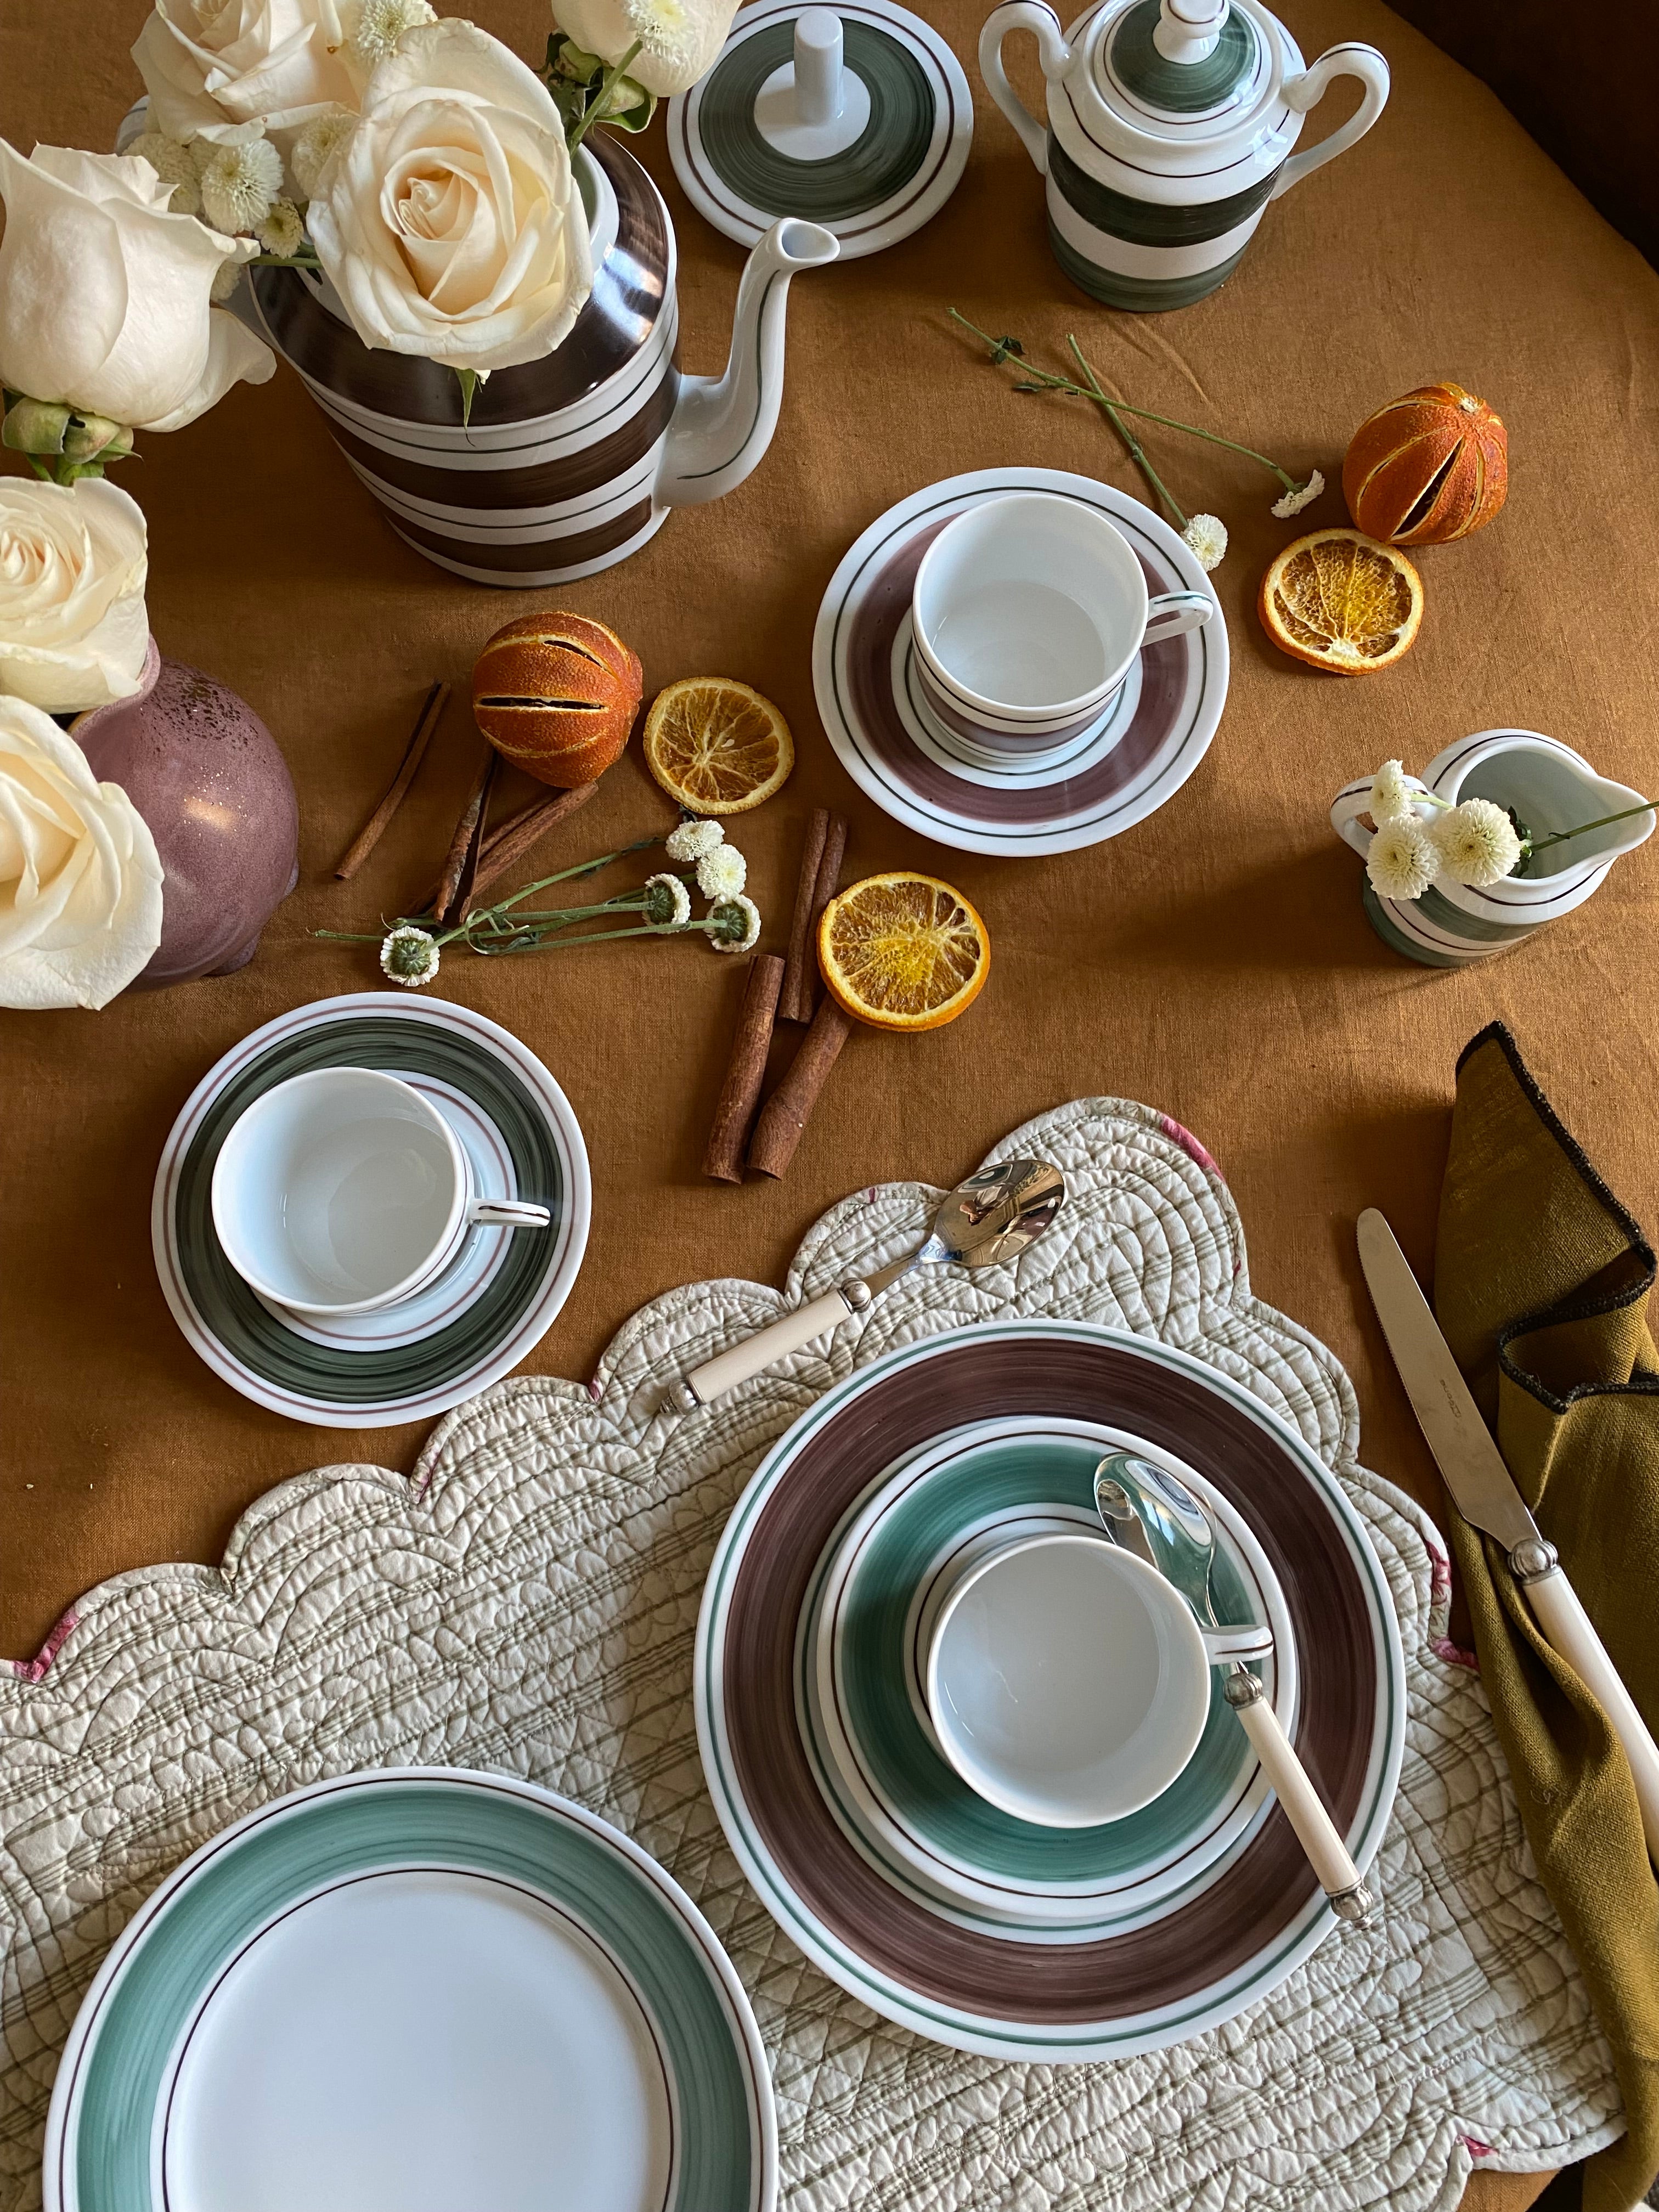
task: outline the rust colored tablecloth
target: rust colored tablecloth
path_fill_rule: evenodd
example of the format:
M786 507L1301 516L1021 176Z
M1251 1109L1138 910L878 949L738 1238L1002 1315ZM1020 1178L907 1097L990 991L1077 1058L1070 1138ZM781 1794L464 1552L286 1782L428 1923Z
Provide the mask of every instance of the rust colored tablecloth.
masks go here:
M1232 283L1187 313L1148 320L1107 313L1067 287L1047 252L1038 180L1002 118L981 100L970 168L944 216L901 247L794 285L787 391L775 447L750 481L717 506L679 514L630 564L556 595L608 621L641 653L648 686L697 672L740 675L781 703L800 747L793 781L740 832L772 946L786 933L804 821L816 803L848 812L856 872L913 863L956 881L988 919L996 958L988 990L959 1024L918 1041L856 1036L784 1182L708 1185L697 1168L742 984L738 963L657 943L494 965L452 956L436 988L519 1032L553 1068L583 1121L594 1170L593 1237L580 1282L529 1367L580 1376L631 1309L670 1285L712 1273L775 1277L802 1227L851 1187L896 1176L949 1182L1024 1116L1077 1094L1113 1092L1156 1103L1202 1136L1239 1196L1260 1290L1334 1346L1360 1389L1366 1461L1431 1500L1434 1480L1371 1319L1352 1248L1355 1213L1383 1206L1416 1261L1429 1257L1457 1050L1500 1015L1615 1188L1651 1213L1651 1099L1659 1048L1659 857L1624 860L1591 906L1504 960L1456 974L1409 969L1382 951L1361 917L1358 866L1326 824L1334 789L1392 754L1416 768L1455 735L1500 723L1548 730L1641 789L1659 780L1655 574L1659 567L1659 283L1482 87L1376 0L1285 0L1285 15L1310 56L1341 36L1376 43L1395 71L1392 105L1363 145L1274 205ZM462 684L482 640L532 601L449 580L392 537L293 376L281 370L123 469L151 521L151 623L163 648L239 688L283 744L301 793L302 881L246 971L87 1013L2 1016L4 1401L0 1443L0 1650L32 1654L80 1589L117 1569L174 1557L213 1560L247 1501L284 1476L331 1459L410 1463L419 1432L307 1430L257 1409L210 1375L172 1324L149 1255L149 1185L170 1121L204 1069L239 1036L283 1009L378 981L371 956L312 939L313 927L367 927L428 885L478 757L465 711L452 711L410 802L359 878L337 884L331 866L386 781L431 678ZM835 762L813 708L809 646L817 604L841 552L890 501L963 468L1029 461L1139 485L1103 422L1078 404L1020 397L951 332L949 305L1049 355L1073 329L1126 397L1218 429L1335 482L1346 438L1374 405L1426 378L1452 376L1490 398L1512 434L1509 509L1479 538L1424 555L1427 618L1410 659L1380 677L1344 682L1298 668L1265 642L1254 612L1260 572L1290 532L1267 514L1276 487L1249 463L1160 432L1153 450L1184 504L1224 516L1233 547L1216 576L1234 648L1232 696L1209 757L1157 817L1095 851L1022 863L956 855L906 832L860 797ZM0 18L0 130L14 140L107 144L137 84L125 54L143 0L26 0ZM719 368L741 256L685 207L657 127L642 145L679 224L684 364ZM576 858L668 822L668 805L630 754L549 854ZM547 32L538 0L486 0L477 16L533 58ZM977 0L928 6L975 78ZM1534 2185L1480 2177L1468 2202L1519 2206ZM1305 524L1346 520L1334 489Z

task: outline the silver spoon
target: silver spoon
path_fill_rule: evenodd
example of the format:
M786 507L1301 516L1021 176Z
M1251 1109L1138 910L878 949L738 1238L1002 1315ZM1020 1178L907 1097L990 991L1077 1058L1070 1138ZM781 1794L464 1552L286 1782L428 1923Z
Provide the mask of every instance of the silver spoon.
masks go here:
M937 1209L929 1236L915 1251L864 1279L854 1279L811 1301L669 1386L668 1404L684 1412L713 1401L780 1358L869 1308L874 1299L917 1267L949 1262L973 1270L1010 1261L1046 1231L1066 1200L1064 1176L1053 1164L1027 1158L1006 1160L974 1175L948 1194Z
M1212 1594L1214 1533L1205 1507L1177 1478L1146 1459L1120 1452L1104 1456L1095 1472L1096 1505L1109 1534L1165 1577L1188 1603L1213 1659L1229 1664L1223 1693L1236 1712L1337 1917L1362 1926L1368 1922L1374 1901L1258 1680L1239 1656L1218 1650L1211 1639L1218 1629ZM1257 1652L1272 1648L1271 1631L1261 1630Z

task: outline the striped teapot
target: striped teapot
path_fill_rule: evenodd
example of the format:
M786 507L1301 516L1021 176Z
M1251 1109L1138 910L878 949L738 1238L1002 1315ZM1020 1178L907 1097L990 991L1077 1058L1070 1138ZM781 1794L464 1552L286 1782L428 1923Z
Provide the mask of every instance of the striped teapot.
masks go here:
M759 462L776 428L782 390L785 302L793 275L833 261L840 248L833 234L793 217L775 223L752 251L739 283L728 365L719 379L683 374L678 362L675 236L666 205L645 168L604 132L593 132L573 161L588 216L594 273L592 293L564 343L547 358L497 371L479 386L465 423L455 376L432 361L363 345L324 277L286 267L250 271L259 332L297 371L327 420L337 447L401 538L434 563L482 585L542 586L592 574L626 558L648 541L674 507L708 502L737 486Z
M1152 313L1186 307L1218 288L1239 262L1268 202L1354 143L1375 123L1387 100L1390 76L1382 56L1366 44L1339 44L1308 68L1285 27L1257 0L1099 0L1063 34L1059 17L1042 0L1003 0L984 24L978 52L984 82L1046 179L1050 243L1065 274L1091 295L1113 307ZM1047 125L1028 111L1008 81L1000 55L1010 32L1034 32L1047 87ZM1338 76L1357 77L1364 94L1354 116L1306 153L1292 152L1305 117Z

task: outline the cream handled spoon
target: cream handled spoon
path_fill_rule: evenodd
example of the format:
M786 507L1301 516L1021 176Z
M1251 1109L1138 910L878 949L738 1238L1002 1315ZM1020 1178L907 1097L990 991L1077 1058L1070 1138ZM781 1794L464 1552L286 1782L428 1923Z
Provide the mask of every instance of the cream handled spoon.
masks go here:
M850 1316L867 1310L874 1299L917 1267L947 1262L976 1269L1012 1261L1049 1226L1066 1199L1065 1178L1058 1169L1045 1162L1024 1158L1007 1160L981 1170L951 1192L937 1209L929 1237L915 1250L868 1277L842 1285L791 1312L669 1386L669 1404L685 1412L721 1396L775 1362L837 1327Z
M1121 1452L1104 1456L1095 1472L1096 1507L1109 1534L1164 1575L1187 1601L1208 1642L1217 1628L1211 1583L1215 1538L1207 1512L1185 1485L1149 1460ZM1217 1662L1228 1666L1223 1693L1234 1709L1335 1914L1361 1926L1368 1922L1374 1900L1255 1674L1238 1658L1211 1649Z

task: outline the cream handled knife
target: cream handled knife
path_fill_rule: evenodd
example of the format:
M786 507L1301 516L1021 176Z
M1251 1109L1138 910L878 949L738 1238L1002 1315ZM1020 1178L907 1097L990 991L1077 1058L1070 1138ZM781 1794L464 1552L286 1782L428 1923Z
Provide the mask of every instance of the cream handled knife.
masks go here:
M1517 1489L1388 1222L1379 1211L1369 1208L1359 1216L1356 1235L1363 1271L1395 1363L1453 1502L1464 1519L1498 1540L1544 1638L1577 1674L1605 1711L1630 1763L1650 1858L1659 1864L1659 1750L1561 1568L1554 1547L1541 1536Z

